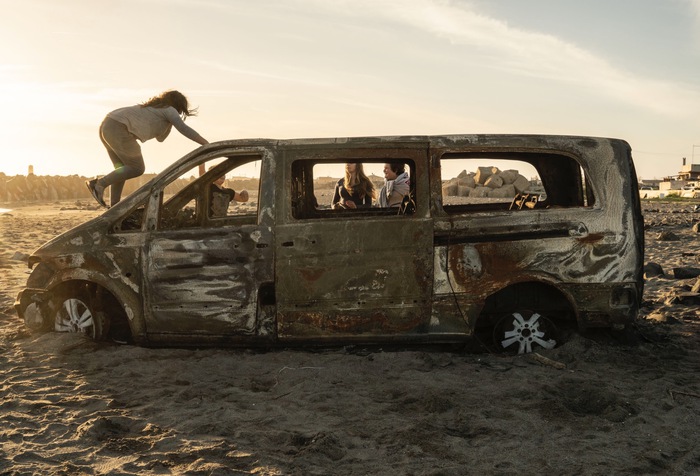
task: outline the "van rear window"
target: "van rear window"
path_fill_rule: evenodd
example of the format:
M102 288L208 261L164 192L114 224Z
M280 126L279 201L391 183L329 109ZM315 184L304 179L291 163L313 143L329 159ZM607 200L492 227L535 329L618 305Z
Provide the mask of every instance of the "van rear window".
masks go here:
M593 192L580 165L571 157L553 154L498 153L479 154L447 154L441 157L442 197L443 207L447 213L465 213L484 210L525 210L570 207L591 207L594 202Z

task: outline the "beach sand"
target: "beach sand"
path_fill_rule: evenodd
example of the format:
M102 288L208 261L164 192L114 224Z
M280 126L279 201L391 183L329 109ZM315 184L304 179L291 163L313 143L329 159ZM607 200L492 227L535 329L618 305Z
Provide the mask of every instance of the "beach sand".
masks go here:
M26 258L38 245L101 212L86 203L0 204L11 210L0 215L0 475L146 474L255 475L464 475L568 474L585 475L636 474L697 474L700 470L700 349L698 304L671 298L676 290L689 289L697 280L673 279L673 267L698 267L700 235L690 229L697 215L690 201L674 203L643 202L646 230L646 261L661 264L666 275L647 279L641 319L625 338L613 338L606 332L574 337L564 345L541 354L560 366L528 356L507 356L415 348L404 350L346 348L318 351L287 350L261 351L219 349L157 349L93 342L74 334L29 335L11 307L28 274ZM679 241L658 240L661 231L673 231Z

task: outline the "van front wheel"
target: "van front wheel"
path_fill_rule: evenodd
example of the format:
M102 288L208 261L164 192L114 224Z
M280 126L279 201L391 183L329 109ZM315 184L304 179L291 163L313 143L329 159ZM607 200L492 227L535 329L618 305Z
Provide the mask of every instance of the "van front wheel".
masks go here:
M535 311L530 310L512 311L499 319L493 329L493 342L497 350L501 352L522 354L529 353L542 349L548 350L553 348L559 343L558 330L553 321Z
M57 308L55 316L55 331L59 332L82 333L95 340L102 340L106 335L108 328L108 322L106 314L100 310L93 304L93 300L86 289L76 289L75 291L64 293L57 301Z

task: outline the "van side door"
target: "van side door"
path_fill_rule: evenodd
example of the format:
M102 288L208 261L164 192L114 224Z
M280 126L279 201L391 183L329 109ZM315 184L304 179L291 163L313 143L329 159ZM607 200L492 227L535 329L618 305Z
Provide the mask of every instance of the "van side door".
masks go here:
M153 342L176 343L214 343L251 342L268 334L271 340L273 324L261 322L258 310L259 289L263 284L272 281L273 267L272 227L260 219L262 204L275 195L261 196L257 185L242 186L225 184L237 188L236 193L246 188L250 195L248 202L230 203L230 213L218 214L214 212L211 184L228 172L229 177L236 175L240 167L253 165L263 180L268 161L264 154L237 157L219 157L220 162L213 166L207 163L205 176L198 176L197 167L186 171L166 188L154 190L152 200L159 201L157 221L146 245L144 264L146 299L146 322L149 341Z
M279 339L290 341L304 339L323 341L341 340L360 341L385 340L387 336L397 339L415 339L426 335L430 317L430 301L432 293L433 232L428 203L427 144L413 143L401 146L353 147L301 148L287 152L282 187L285 192L277 199L278 217L276 232L276 273L275 280ZM383 182L382 168L389 160L405 164L410 177L412 195L417 206L403 214L399 207L387 208L331 209L330 204L336 181L343 173L345 163L363 164L365 169L374 168L377 195ZM333 166L333 180L329 180L324 168Z

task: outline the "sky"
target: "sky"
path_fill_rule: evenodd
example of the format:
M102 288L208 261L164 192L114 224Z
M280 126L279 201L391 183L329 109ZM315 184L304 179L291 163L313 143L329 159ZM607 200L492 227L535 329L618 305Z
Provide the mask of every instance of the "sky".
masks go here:
M209 141L246 138L289 138L492 133L559 134L624 138L631 144L638 177L659 178L680 172L683 158L700 165L700 0L136 0L0 0L0 171L7 175L26 174L31 164L36 175L104 175L113 168L98 136L99 125L108 111L142 102L170 88L183 92L200 113L186 122ZM147 173L157 173L199 145L173 131L165 142L147 141L142 146Z

